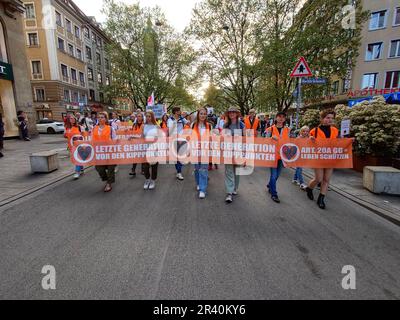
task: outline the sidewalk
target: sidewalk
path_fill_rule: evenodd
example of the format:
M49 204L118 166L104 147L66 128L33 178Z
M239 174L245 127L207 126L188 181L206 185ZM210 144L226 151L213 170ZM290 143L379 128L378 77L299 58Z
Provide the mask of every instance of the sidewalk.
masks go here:
M68 152L66 148L66 140L61 134L56 135L41 135L30 142L18 140L8 140L4 141L4 149L3 151L4 157L0 159L0 207L23 196L56 182L74 173L73 166L70 162ZM31 171L29 156L31 153L51 150L57 150L59 153L59 169L49 174L32 174Z
M376 195L367 190L363 186L363 174L350 169L342 170L337 169L334 173L331 182L330 189L368 209L385 218L395 223L400 225L400 197L396 196L382 195ZM314 175L313 170L309 169L304 169L304 175L311 179Z

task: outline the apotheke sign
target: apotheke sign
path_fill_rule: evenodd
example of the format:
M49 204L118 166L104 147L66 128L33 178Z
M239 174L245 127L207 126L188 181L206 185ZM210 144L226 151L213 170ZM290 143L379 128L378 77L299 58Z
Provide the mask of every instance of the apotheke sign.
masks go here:
M0 79L3 79L13 81L13 78L12 65L7 63L1 62L0 63Z

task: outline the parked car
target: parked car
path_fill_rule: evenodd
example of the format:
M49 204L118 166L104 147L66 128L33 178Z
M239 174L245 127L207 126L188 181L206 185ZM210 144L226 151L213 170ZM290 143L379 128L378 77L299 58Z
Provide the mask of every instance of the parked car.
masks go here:
M36 125L37 129L39 133L46 133L51 134L60 133L64 133L65 129L64 124L63 122L58 122L53 120L47 119L41 119Z

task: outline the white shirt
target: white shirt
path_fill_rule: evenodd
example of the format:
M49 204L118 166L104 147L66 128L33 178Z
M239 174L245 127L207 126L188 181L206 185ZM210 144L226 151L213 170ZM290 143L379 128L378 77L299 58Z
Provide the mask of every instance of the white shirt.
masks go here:
M169 132L170 136L174 135L178 135L183 134L184 128L184 127L188 122L186 119L182 118L178 119L178 121L174 118L169 118L168 120L168 124Z

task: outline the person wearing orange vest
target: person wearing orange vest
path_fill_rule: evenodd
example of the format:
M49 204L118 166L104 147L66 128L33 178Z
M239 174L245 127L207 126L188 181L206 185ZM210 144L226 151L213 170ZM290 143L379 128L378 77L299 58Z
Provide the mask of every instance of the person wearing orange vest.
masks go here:
M93 128L92 135L92 142L106 142L112 140L116 140L117 136L115 131L108 123L108 116L106 112L100 112L98 115L98 125ZM115 183L115 165L103 165L101 166L95 166L96 170L99 174L100 178L106 183L104 190L104 192L110 192L112 189L112 184Z
M65 126L65 130L64 137L67 139L68 143L68 149L71 153L72 151L74 141L81 140L83 140L83 136L82 131L80 127L76 118L72 115L68 115L66 119ZM82 166L75 166L75 170L74 179L75 180L79 179L80 177L84 172L84 167Z
M247 130L252 130L252 132L250 131L253 135L254 133L254 137L257 137L260 122L256 115L256 111L255 109L251 109L249 112L249 116L245 117L244 121L246 129Z
M202 107L197 111L197 115L196 120L193 125L192 138L201 141L205 141L209 140L211 128L211 125L207 122L208 111L206 107ZM199 193L199 199L205 199L207 191L208 183L208 171L209 163L203 163L200 161L195 164L195 175L197 190Z
M266 136L273 139L276 141L282 140L280 139L286 140L290 138L290 128L286 126L286 121L287 115L283 112L279 112L276 116L276 124L266 130ZM279 178L284 167L284 165L279 155L278 158L277 168L270 168L270 180L267 186L272 200L277 203L280 203L280 200L278 196L277 187L277 182Z
M310 134L310 138L315 141L315 140L338 139L340 136L339 130L333 126L335 119L336 115L335 111L331 110L326 110L321 112L320 118L321 122L320 126L311 130ZM332 175L334 170L331 168L325 168L321 169L314 169L315 173L314 179L310 181L309 185L306 189L307 195L310 200L314 200L313 189L319 184L321 183L320 194L317 201L319 208L324 209L326 208L325 199L328 189L330 181Z
M144 121L144 115L142 112L138 112L136 116L136 120L132 127L133 139L139 139L143 137L143 132L145 124ZM128 175L135 177L136 177L136 173L137 163L134 163L132 167L131 173ZM141 171L142 175L144 175L143 165L140 167L142 168Z

